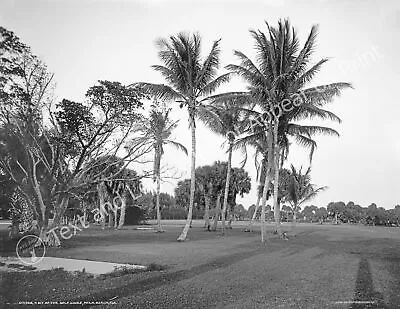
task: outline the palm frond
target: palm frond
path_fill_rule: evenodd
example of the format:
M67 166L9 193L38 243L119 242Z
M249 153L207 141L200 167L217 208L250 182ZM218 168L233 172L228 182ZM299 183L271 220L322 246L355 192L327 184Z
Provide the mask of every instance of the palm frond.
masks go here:
M317 25L313 25L304 46L300 52L293 65L292 73L294 76L298 76L301 74L305 71L311 56L314 50L314 47L316 39L318 32L318 27Z
M184 152L187 156L188 154L188 152L185 146L180 143L177 142L172 140L166 140L165 143L166 144L174 146L175 148L179 150Z
M323 120L329 120L341 123L341 120L337 115L330 111L321 108L317 106L305 103L300 106L299 106L298 110L294 112L293 116L291 118L292 121L296 121L315 118L319 118Z
M351 84L343 82L335 83L305 89L302 91L307 99L307 103L312 105L321 106L332 101L334 97L339 96L343 90L349 88L353 88Z
M212 131L217 134L225 135L224 134L224 128L219 115L216 109L215 109L211 106L203 106L199 108L196 114L196 115L205 125L207 127Z
M249 105L252 103L252 98L249 94L248 92L226 92L228 93L223 93L215 95L210 96L200 102L204 102L207 101L214 105L219 104L229 104L229 102L234 102L242 106Z
M173 100L177 101L178 100L185 100L185 98L171 87L163 84L156 84L141 82L137 83L135 83L134 86L138 87L144 91L146 93L158 99L166 101Z
M328 188L327 186L323 186L316 189L314 189L299 202L299 206L300 205L306 202L311 200L312 199L321 192L327 190Z
M309 137L299 134L295 135L296 144L305 147L310 149L309 159L311 163L312 159L314 152L317 147L317 143L312 139Z
M165 66L159 65L152 65L151 67L156 71L160 73L164 78L167 81L172 85L173 85L178 88L181 81L177 78L177 75L175 71Z
M213 80L200 89L199 94L201 96L208 96L215 92L215 90L223 84L229 82L231 77L231 74L233 73L226 73L222 75Z
M306 84L311 81L320 70L323 64L327 62L328 60L326 57L318 62L300 76L299 77L296 82L297 87L300 88L304 86Z
M335 130L331 128L322 126L309 126L305 125L289 124L288 127L288 133L291 135L301 135L312 136L317 134L330 135L334 135L339 137L339 133Z
M172 79L170 76L170 80L173 80L173 86L183 92L187 92L187 85L190 83L186 68L188 67L184 63L183 59L187 58L187 51L178 43L178 39L172 36L169 42L164 39L158 39L156 43L159 49L158 55L161 60L174 76Z
M208 84L210 81L216 77L216 71L219 67L219 56L221 51L219 46L221 39L214 41L213 45L210 52L202 65L197 78L196 84L201 88Z
M232 64L226 66L226 70L227 69L231 71L240 76L250 83L250 84L260 86L269 87L268 81L263 75L257 67L246 55L236 49L233 54L240 59L241 63L240 65L236 65Z

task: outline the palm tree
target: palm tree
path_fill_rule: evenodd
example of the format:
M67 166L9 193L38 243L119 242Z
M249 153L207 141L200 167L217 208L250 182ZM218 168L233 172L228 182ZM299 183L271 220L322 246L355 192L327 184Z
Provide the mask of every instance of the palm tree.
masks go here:
M251 146L255 148L255 161L257 173L257 179L259 183L257 187L257 199L256 208L252 218L248 226L245 230L250 230L259 206L260 199L262 199L261 222L261 240L263 243L266 239L266 223L265 219L266 201L268 196L269 188L271 182L272 170L273 165L271 163L273 158L272 145L272 139L262 124L257 124L251 127L251 133L237 140L234 147L241 148L245 154L245 158L243 161L243 166L247 160L247 147ZM258 162L258 158L261 154L261 163Z
M256 57L256 65L246 55L239 51L233 52L242 62L238 65L229 64L228 69L244 78L249 84L249 92L240 96L247 96L254 106L259 108L264 122L268 131L269 138L273 140L272 150L274 154L274 183L279 183L279 166L285 157L283 148L285 144L288 145L287 134L294 135L298 143L310 147L312 153L316 145L311 136L317 133L322 133L337 136L337 132L329 128L314 126L300 126L292 123L295 121L316 118L329 119L339 121L338 117L331 112L322 108L324 104L332 101L334 97L339 95L343 89L351 87L349 83L342 82L307 88L309 83L315 75L328 60L324 59L309 67L311 56L314 50L317 33L317 26L313 26L303 48L299 51L299 42L295 29L291 27L289 21L278 21L278 27L274 28L267 25L267 32L251 30L251 34L255 41ZM279 222L280 218L280 212L278 202L278 186L274 186L274 210L276 225L279 234L282 235Z
M143 122L139 128L144 134L144 138L151 141L154 149L154 166L153 171L154 175L153 179L156 183L156 201L157 223L157 232L163 232L161 224L160 201L161 165L161 159L164 152L164 145L170 145L182 151L187 155L188 154L186 148L181 144L170 139L172 132L178 125L178 121L173 122L169 117L170 109L168 109L164 106L161 106L156 103L152 107L148 118Z
M291 165L291 169L287 175L287 179L280 183L282 187L281 189L284 200L289 203L292 209L293 214L292 229L294 230L296 223L296 215L302 204L309 201L313 198L319 193L327 189L327 186L319 187L318 188L313 184L311 182L311 167L308 168L305 173L302 173L302 168L296 171L295 166Z
M241 127L243 124L243 118L244 114L241 102L236 100L225 101L227 100L218 101L217 99L212 101L209 105L201 107L199 110L199 118L214 132L225 137L228 144L228 151L227 170L224 194L222 214L222 233L224 236L225 230L225 220L227 209L230 179L231 177L233 147L237 133L242 131Z
M169 41L162 39L158 40L159 56L164 65L153 65L152 67L163 76L168 84L137 83L136 86L141 87L150 94L159 99L169 101L175 101L179 103L181 107L187 107L189 118L189 125L191 129L192 143L191 166L191 190L189 207L187 220L184 228L177 240L182 242L186 239L192 218L194 200L195 184L196 135L195 127L195 118L199 105L206 100L208 96L215 92L218 87L229 80L230 72L217 77L217 70L219 67L219 59L220 51L219 44L220 40L215 41L208 56L203 60L200 54L201 39L198 34L189 35L180 32L178 35L169 37Z

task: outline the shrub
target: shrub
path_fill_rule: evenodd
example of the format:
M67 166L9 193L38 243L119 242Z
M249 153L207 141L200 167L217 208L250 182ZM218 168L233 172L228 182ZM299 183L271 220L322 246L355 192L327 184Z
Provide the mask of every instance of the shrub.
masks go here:
M140 224L144 221L146 220L145 211L139 207L135 206L130 206L126 208L125 221L125 225L136 225Z
M103 279L111 278L115 277L119 277L130 274L133 274L145 271L145 269L141 269L124 266L120 267L115 267L113 271L105 274L100 275L100 278Z
M154 263L152 263L148 265L147 270L150 271L160 271L165 269L166 267L162 265Z

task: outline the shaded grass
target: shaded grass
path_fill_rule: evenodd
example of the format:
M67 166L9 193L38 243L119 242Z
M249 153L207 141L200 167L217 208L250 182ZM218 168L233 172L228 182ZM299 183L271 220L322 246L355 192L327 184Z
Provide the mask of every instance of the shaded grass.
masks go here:
M111 258L128 262L137 259L146 259L152 272L137 272L124 269L116 270L115 274L104 278L87 276L84 271L74 274L57 271L41 274L43 272L28 274L24 273L0 274L0 284L8 288L2 297L8 301L42 299L78 301L106 301L112 299L118 302L117 308L219 308L223 307L240 308L262 307L305 308L361 308L357 302L371 302L371 308L395 308L400 306L400 258L399 237L382 229L368 229L353 227L339 227L306 225L299 227L296 237L291 237L289 241L281 240L271 236L266 244L259 243L259 232L244 233L237 229L228 232L223 238L216 233L206 233L200 228L193 228L190 232L191 241L179 244L175 241L179 228L167 225L165 233L159 234L149 231L118 231L109 236L103 231L90 230L88 234L78 235L73 243L67 243L68 249L59 250L58 254L66 253L70 256L89 253L91 248L95 248L98 258ZM96 231L107 246L101 248L95 243ZM148 257L157 257L157 263ZM34 284L38 282L44 282L39 286ZM178 266L175 262L180 255ZM349 303L340 305L340 301Z

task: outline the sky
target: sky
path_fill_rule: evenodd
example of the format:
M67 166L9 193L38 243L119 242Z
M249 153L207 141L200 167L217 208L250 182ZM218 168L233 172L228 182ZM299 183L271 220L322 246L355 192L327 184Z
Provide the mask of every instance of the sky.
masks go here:
M354 89L345 91L327 107L342 119L342 123L313 122L319 125L327 125L339 131L340 137L317 137L318 146L311 165L313 184L330 187L309 203L326 207L330 201L352 201L365 207L373 203L388 209L400 203L400 122L400 106L397 93L400 76L400 62L396 62L400 45L398 38L400 27L400 1L350 0L198 0L25 0L0 0L0 25L15 32L48 66L50 71L55 73L57 99L83 100L86 90L98 80L118 81L125 84L141 81L163 83L161 76L150 68L151 64L160 64L155 41L183 31L200 33L202 37L202 52L204 57L209 51L213 41L221 38L221 75L225 65L238 62L232 51L237 48L254 60L255 53L249 29L266 30L265 21L275 26L280 18L290 18L303 44L313 24L319 24L319 33L312 64L325 57L330 59L313 81L312 86L342 81L352 83ZM226 149L220 146L224 140L198 123L197 132L197 166L211 164L217 160L226 160ZM175 176L190 178L190 158L174 149L167 149L163 160L165 165L175 169ZM190 136L186 111L173 104L172 118L180 121L174 135L175 139L190 148ZM307 150L293 144L286 165L307 168L309 163ZM252 192L236 201L247 208L255 202L255 167L250 159L245 168L252 178ZM247 85L237 77L219 92L244 90ZM161 190L172 193L178 179L170 179L163 183ZM240 153L233 153L233 166L238 167L242 158Z

